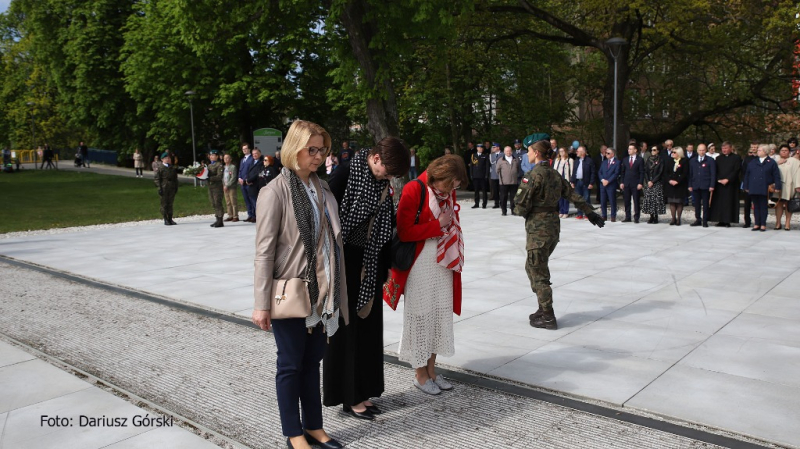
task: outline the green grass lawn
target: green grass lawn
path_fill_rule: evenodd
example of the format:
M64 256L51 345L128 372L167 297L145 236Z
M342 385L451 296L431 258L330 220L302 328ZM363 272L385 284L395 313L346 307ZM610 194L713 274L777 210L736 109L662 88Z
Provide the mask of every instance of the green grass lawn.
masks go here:
M26 170L14 174L0 173L0 203L4 209L0 215L0 233L145 220L161 218L159 210L160 202L151 174L142 178L136 178L65 171L51 171ZM181 184L174 203L175 217L203 214L213 214L206 188L195 188L190 184ZM244 202L239 188L239 211L244 210Z

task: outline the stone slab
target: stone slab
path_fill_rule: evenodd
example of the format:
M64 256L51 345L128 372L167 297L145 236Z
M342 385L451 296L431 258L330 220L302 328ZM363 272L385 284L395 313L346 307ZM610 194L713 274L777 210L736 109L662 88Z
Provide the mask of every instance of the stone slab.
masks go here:
M0 367L3 367L35 359L36 357L22 350L0 340Z
M3 387L0 391L0 412L7 412L44 401L59 397L78 391L91 388L90 384L72 376L62 376L62 371L45 362L38 359L31 360L0 368L0 383Z

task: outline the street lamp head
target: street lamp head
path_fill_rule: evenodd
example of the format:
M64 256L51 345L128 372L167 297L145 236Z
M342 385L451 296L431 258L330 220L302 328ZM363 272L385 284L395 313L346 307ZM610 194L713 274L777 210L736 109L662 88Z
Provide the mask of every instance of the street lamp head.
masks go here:
M190 90L185 92L185 95L190 97L196 94L195 93L193 90Z
M605 43L611 53L612 57L616 58L620 51L623 46L629 44L624 38L616 37L608 39Z
M31 106L35 105L34 104L33 102L26 102L26 105Z

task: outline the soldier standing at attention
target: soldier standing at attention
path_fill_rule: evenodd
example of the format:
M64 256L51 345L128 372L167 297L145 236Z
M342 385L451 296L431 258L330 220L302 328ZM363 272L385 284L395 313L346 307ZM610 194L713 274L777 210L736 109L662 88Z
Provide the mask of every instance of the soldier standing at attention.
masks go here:
M176 169L172 164L172 159L169 152L164 152L161 157L162 159L162 165L155 171L154 178L155 184L161 197L161 206L160 210L163 217L165 225L177 225L172 219L173 213L173 202L178 189L178 175Z
M216 222L209 226L216 228L224 226L223 221L224 212L223 203L224 191L223 186L224 164L219 161L219 151L214 149L209 151L209 158L210 162L207 167L208 171L208 188L209 198L215 214Z
M559 242L560 222L558 215L558 202L562 198L572 201L579 210L583 212L591 223L602 228L605 222L581 196L575 193L568 181L549 165L550 145L545 138L528 145L527 159L534 164L534 168L524 175L515 197L516 213L525 218L525 225L527 236L526 248L527 252L526 271L530 280L532 289L537 296L539 307L537 311L529 317L531 326L538 328L557 329L557 323L552 306L552 293L548 263L550 256ZM529 136L525 143L532 142L533 138Z

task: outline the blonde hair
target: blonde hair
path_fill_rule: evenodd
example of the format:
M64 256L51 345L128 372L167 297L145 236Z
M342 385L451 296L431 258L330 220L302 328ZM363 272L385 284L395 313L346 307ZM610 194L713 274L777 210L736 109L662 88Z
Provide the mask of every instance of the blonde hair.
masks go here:
M679 147L675 147L672 149L673 153L678 153L680 156L680 158L684 158L686 156L682 147L678 146Z
M299 170L297 155L307 144L312 137L319 136L323 137L324 146L330 150L331 144L331 138L327 131L319 125L308 121L300 120L295 120L290 127L284 140L281 150L281 160L284 166L292 170Z

